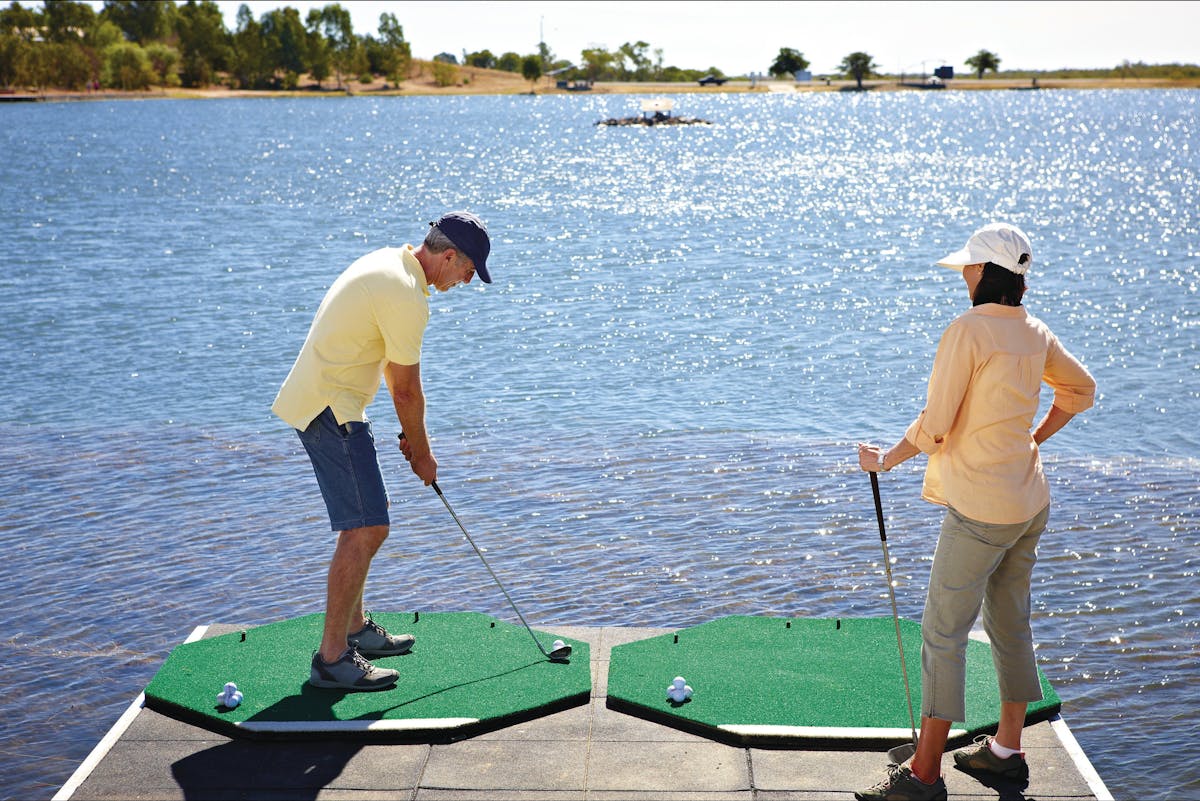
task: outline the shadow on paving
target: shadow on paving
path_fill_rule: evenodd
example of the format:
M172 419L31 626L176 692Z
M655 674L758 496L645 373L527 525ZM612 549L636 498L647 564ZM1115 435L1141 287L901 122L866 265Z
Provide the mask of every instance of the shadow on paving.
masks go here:
M268 797L270 793L278 793L280 798L310 801L317 798L322 790L333 783L362 748L362 744L346 742L292 743L287 748L269 747L250 741L234 740L185 757L171 766L173 776L185 798L197 801L217 801L224 798Z

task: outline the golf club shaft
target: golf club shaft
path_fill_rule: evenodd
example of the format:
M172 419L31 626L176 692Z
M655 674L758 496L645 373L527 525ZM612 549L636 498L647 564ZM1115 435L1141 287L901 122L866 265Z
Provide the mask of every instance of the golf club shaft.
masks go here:
M489 564L486 559L461 522L435 480L431 485L464 535L481 560L491 576L543 655L549 658L551 655L545 650L507 591Z
M877 472L871 471L870 477L884 559L888 590L892 610L895 629L910 720L910 729L914 746L917 741L915 718L912 705L910 687L908 678L893 584L893 579L890 567L890 557L888 549Z

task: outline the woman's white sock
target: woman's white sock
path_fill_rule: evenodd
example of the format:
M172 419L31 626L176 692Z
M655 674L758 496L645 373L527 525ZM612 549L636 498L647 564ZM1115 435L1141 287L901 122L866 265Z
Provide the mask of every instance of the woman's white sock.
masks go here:
M1024 753L1019 749L1011 749L1001 745L993 738L989 738L989 747L994 755L1004 760L1012 755Z

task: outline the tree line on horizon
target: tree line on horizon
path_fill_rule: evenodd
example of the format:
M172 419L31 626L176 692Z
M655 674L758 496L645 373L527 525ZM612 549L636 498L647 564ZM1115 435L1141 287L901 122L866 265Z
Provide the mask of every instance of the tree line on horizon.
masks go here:
M340 86L344 75L378 74L396 78L406 75L412 52L393 13L381 13L378 36L355 36L349 12L337 2L310 10L305 18L293 6L272 10L255 19L246 4L238 10L235 30L228 30L219 6L212 0L188 0L180 5L171 0L105 0L101 11L77 0L46 0L41 9L23 6L16 0L0 12L0 84L75 89L97 86L129 90L158 86L206 87L219 82L246 89L295 88L301 74L310 75L319 85L333 75Z
M41 7L23 5L19 0L11 0L7 8L0 8L0 85L66 89L103 88L137 90L155 86L198 88L221 84L240 89L296 89L306 74L320 87L331 77L339 88L347 75L367 84L377 75L397 85L409 76L414 63L411 47L395 14L381 12L377 35L356 35L348 9L335 2L302 14L291 5L272 10L255 19L247 4L239 8L234 29L227 29L220 7L212 0L105 0L100 11L80 0L45 0ZM637 40L610 51L600 48L585 49L578 65L556 57L543 41L534 53L505 52L497 55L486 49L457 56L446 51L434 57L431 69L435 82L444 86L457 83L459 66L514 72L533 82L548 73L595 81L691 81L710 73L724 77L719 69L695 70L663 65L662 49L652 49L647 42Z
M411 47L395 14L381 12L377 35L355 34L349 11L337 2L311 9L303 18L295 7L283 6L255 18L247 5L240 6L233 31L227 28L219 6L212 0L105 0L100 11L80 0L45 0L40 8L23 6L19 0L11 0L8 8L0 8L0 85L67 89L100 88L139 90L154 86L200 88L218 84L240 89L296 89L306 74L320 89L331 76L340 88L347 76L369 84L377 75L397 85L409 77L414 66ZM557 57L543 41L532 54L506 52L496 55L487 49L458 56L446 51L435 56L430 67L434 81L444 87L460 82L459 66L519 73L533 85L547 73L566 80L644 82L690 82L706 75L727 78L719 68L687 69L664 64L663 50L638 39L611 50L599 47L583 49L578 64ZM1062 70L1050 72L999 72L1000 56L985 49L964 60L980 79L987 72L1007 76L1200 78L1200 66L1123 64L1111 70ZM807 71L809 62L799 50L782 47L766 72L777 78ZM845 56L836 74L861 81L880 72L871 55L858 51Z
M1078 69L1064 68L1053 70L1000 70L1000 55L981 48L977 53L963 60L978 80L990 71L995 77L1018 78L1040 77L1061 79L1080 78L1134 78L1180 80L1194 80L1200 78L1200 66L1192 64L1167 64L1151 65L1126 60L1112 69ZM837 67L838 73L855 80L860 88L865 77L880 76L878 65L868 53L857 51L846 56ZM806 71L811 63L796 49L783 47L769 69L770 74L779 76Z

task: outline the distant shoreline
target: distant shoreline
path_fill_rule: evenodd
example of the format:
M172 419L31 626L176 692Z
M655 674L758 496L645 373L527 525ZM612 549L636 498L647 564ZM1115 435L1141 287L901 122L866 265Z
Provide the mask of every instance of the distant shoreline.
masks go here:
M490 76L472 75L465 82L445 87L438 86L431 81L409 80L397 87L381 82L365 85L352 82L339 89L310 87L294 90L238 90L221 87L195 89L155 87L144 91L125 91L105 89L90 91L47 90L0 92L0 102L38 102L134 99L212 99L229 98L434 96L497 95L726 94L732 93L799 94L826 92L859 93L853 80L815 80L810 82L730 80L722 86L700 86L694 83L598 82L587 90L564 89L542 79L531 93L529 83L516 76L513 80L496 80ZM957 78L938 88L925 88L912 81L903 83L893 78L864 80L862 92L948 92L996 90L1181 89L1200 89L1200 79L1104 78L1079 78L1061 79Z

